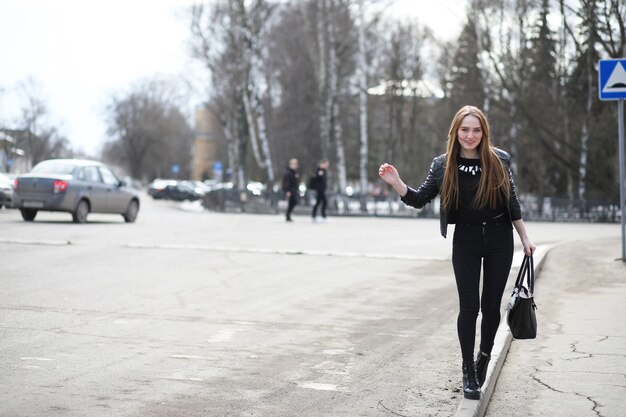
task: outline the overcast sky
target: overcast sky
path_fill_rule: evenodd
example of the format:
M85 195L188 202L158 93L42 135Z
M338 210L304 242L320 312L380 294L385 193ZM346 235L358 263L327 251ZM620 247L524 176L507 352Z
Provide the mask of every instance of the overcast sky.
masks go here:
M176 77L200 71L200 66L190 58L188 43L189 32L185 13L192 0L116 0L96 1L74 0L1 0L0 5L0 126L12 127L19 116L22 96L20 86L31 79L50 109L50 122L60 126L61 133L68 138L74 148L96 154L106 139L105 106L111 94L125 89L138 80L153 77ZM396 0L390 13L403 18L413 17L432 28L439 38L451 39L459 33L464 13L465 0ZM200 99L191 97L190 108Z

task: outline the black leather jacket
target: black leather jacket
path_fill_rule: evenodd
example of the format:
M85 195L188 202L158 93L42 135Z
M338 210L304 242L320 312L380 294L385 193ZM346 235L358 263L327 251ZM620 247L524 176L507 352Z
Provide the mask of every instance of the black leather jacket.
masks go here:
M282 189L285 193L290 192L295 195L299 194L298 193L299 187L300 177L298 172L290 168L288 168L285 173L283 177L282 184Z
M400 199L407 205L417 208L421 208L434 199L440 192L444 176L446 159L446 155L444 154L433 159L428 175L422 185L416 190L409 187L406 195ZM520 205L512 175L510 168L511 158L508 153L498 148L494 148L497 154L502 161L507 169L509 177L511 193L509 202L506 206L506 213L508 218L511 222L522 218ZM454 220L440 207L440 231L443 238L447 237L447 224L454 224Z

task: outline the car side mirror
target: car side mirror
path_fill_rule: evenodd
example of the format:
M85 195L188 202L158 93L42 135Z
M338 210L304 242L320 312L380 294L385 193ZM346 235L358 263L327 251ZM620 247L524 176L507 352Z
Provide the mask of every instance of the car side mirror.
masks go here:
M128 185L125 180L120 180L118 183L118 187L127 187Z

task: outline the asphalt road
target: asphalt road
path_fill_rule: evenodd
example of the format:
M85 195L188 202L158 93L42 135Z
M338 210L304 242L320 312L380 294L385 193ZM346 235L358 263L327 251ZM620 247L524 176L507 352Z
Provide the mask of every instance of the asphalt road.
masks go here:
M34 223L24 223L15 210L0 210L0 416L389 416L450 416L460 401L460 362L456 331L457 297L450 263L451 241L439 237L437 220L331 218L329 224L312 224L307 217L297 217L294 224L286 224L281 216L261 216L200 212L195 205L151 201L144 197L137 224L124 224L121 216L91 215L85 225L72 224L70 214L40 213ZM619 225L529 224L531 235L538 244L619 236Z

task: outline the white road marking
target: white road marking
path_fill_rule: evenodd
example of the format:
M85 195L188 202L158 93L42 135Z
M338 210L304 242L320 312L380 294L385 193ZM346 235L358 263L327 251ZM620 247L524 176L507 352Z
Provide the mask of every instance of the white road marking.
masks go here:
M376 334L382 336L387 336L405 338L416 337L419 336L415 334L397 333L388 333L380 332Z
M242 330L242 329L235 328L233 329L225 329L218 331L218 333L206 340L210 343L217 343L230 341L236 333Z
M202 378L190 377L167 377L162 379L177 381L187 381L202 382L203 380Z
M239 253L264 254L291 255L297 255L327 257L360 258L417 261L448 261L449 257L426 257L398 254L370 253L327 251L301 250L252 248L199 245L163 244L127 243L124 247L136 249L154 249L177 250L194 250Z
M186 375L183 371L179 369L175 369L173 373L172 374L168 376L163 378L163 379L180 381L190 381L199 382L203 381L203 379L198 377L190 377Z
M171 355L170 358L177 359L190 359L207 360L214 361L219 359L215 357L209 357L190 355Z
M31 245L54 246L65 246L73 244L68 239L67 241L55 240L36 240L14 239L0 239L0 244L12 244Z
M339 387L335 384L331 384L319 383L307 381L308 382L299 382L298 385L300 388L311 389L321 391L345 391L345 388Z
M347 354L348 352L347 350L341 349L324 349L326 350L322 350L322 354L329 355L338 355Z
M350 378L349 374L350 373L346 371L342 371L324 370L319 370L318 372L323 374L334 375L344 376Z

